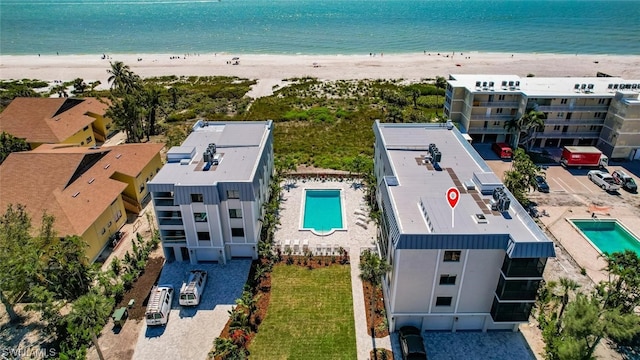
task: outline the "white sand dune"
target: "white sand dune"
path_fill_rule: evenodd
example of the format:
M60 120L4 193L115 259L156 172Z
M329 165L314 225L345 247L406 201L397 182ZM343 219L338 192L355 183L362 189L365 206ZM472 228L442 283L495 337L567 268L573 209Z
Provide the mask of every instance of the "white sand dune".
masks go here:
M181 55L159 54L114 54L103 60L100 55L39 56L35 55L14 56L0 55L0 79L40 79L49 81L58 80L68 81L79 77L88 82L100 80L106 88L110 61L122 61L141 77L169 75L232 76L261 80L262 86L254 89L252 96L257 97L271 92L271 86L287 78L310 76L325 80L352 79L396 79L417 80L456 73L461 74L514 74L524 76L531 74L540 77L595 76L598 71L628 79L640 79L640 56L603 55L532 54L480 53L428 54L340 55L264 55L220 54ZM228 63L235 56L240 57L239 66Z

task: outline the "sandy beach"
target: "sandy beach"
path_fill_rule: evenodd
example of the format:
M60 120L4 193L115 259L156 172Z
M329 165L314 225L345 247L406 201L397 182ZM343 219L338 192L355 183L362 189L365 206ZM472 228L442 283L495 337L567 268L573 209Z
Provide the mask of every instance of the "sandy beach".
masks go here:
M31 55L18 56L0 55L0 79L39 79L49 81L57 80L68 81L79 77L88 82L98 80L106 87L110 61L122 61L141 77L169 75L224 76L234 76L260 80L258 87L264 87L265 92L257 89L257 95L270 92L271 86L280 83L282 79L309 76L325 80L352 79L403 79L412 81L455 73L460 74L484 73L489 74L513 74L524 76L531 74L540 77L595 76L598 71L627 79L640 79L640 56L604 55L534 54L480 53L476 52L439 54L426 52L410 54L321 55L253 55L231 54L172 54L107 54L108 58L103 59L101 55L49 55L45 56ZM239 57L239 65L232 65L232 57Z

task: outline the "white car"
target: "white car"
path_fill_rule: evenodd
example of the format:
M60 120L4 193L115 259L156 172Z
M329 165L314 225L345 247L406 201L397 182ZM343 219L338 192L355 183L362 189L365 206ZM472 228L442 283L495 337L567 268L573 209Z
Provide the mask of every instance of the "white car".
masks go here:
M616 183L615 179L609 174L609 173L597 170L590 170L587 175L589 179L604 190L609 191L615 191L620 189L620 185Z

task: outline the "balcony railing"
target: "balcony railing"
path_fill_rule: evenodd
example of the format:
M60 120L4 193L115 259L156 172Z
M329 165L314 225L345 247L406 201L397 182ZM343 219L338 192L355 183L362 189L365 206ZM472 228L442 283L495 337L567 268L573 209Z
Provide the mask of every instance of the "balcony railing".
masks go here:
M482 120L489 121L506 120L510 120L514 118L512 115L496 114L489 116L483 114L481 115L471 115L471 120Z
M545 125L559 125L557 124L564 125L601 125L604 123L604 119L569 119L571 120L565 119L544 119Z
M508 133L508 131L502 127L486 127L488 128L480 127L470 127L468 130L469 133L473 133L477 134L480 133L493 134L497 134Z
M516 102L508 102L498 101L486 102L474 101L473 104L474 107L482 107L503 108L518 108L520 103Z
M156 197L154 204L156 206L174 206L174 200L172 199L157 199Z
M183 222L181 218L159 218L159 225L183 225Z
M563 132L558 131L554 132L546 132L538 133L536 137L543 138L598 138L600 134L600 131L580 132Z
M605 112L608 110L608 106L604 105L586 106L574 106L572 107L568 104L564 105L539 106L536 109L543 112Z

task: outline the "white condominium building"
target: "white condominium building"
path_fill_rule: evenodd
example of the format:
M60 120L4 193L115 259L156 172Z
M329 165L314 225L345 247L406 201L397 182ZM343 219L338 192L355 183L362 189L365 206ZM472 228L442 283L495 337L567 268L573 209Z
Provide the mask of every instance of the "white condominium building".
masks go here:
M380 253L393 267L383 281L386 309L391 332L409 324L425 330L516 330L519 324L528 320L548 257L555 257L553 244L517 202L483 160L452 124L384 124L374 123L375 142L375 170L377 178L377 201L382 213L377 242ZM458 201L452 210L450 200ZM451 192L458 195L447 198Z
M152 195L165 257L169 261L188 261L195 263L202 261L212 261L225 262L233 257L257 258L257 246L260 236L263 205L268 199L269 184L274 167L272 121L216 122L198 121L190 134L181 146L171 148L167 155L167 162L153 180L147 184Z
M546 115L545 125L522 139L521 143L534 147L558 147L576 145L595 145L613 159L640 159L640 80L627 80L616 77L576 77L554 78L522 77L511 75L459 75L453 74L449 76L444 107L444 114L460 125L460 131L468 134L477 142L511 142L511 134L505 127L505 123L514 118L518 118L529 109L537 109Z

